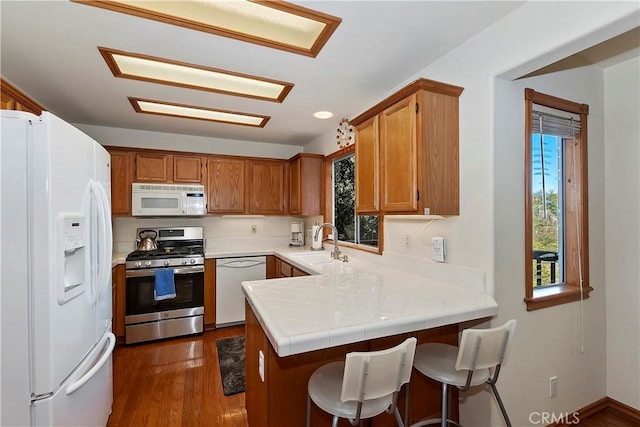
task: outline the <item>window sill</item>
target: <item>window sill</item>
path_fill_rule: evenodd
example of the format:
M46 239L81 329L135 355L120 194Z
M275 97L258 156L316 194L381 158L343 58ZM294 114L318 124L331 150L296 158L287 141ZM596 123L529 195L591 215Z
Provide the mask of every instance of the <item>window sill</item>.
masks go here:
M566 284L559 285L533 289L533 297L526 297L524 300L527 307L527 311L531 311L581 300L580 289L578 286ZM583 299L588 299L589 295L593 288L589 286L585 286L583 289Z
M363 251L375 254L381 254L382 252L381 248L376 248L371 246L361 245L353 243L348 242L338 241L339 247L346 247ZM329 244L334 242L332 240L328 240Z

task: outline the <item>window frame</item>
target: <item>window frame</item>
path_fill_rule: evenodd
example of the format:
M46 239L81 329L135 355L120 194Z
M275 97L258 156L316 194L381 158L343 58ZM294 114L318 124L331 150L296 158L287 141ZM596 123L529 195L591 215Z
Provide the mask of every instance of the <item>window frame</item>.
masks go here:
M324 208L323 217L323 222L331 222L333 215L333 162L340 159L348 156L352 154L355 155L355 144L346 147L324 157L323 166L323 204ZM375 248L371 246L356 244L348 242L338 241L340 246L352 248L375 254L382 254L384 241L383 236L383 225L384 219L383 215L376 215L379 217L378 226L378 247ZM329 233L329 229L323 229L324 239ZM357 158L356 160L356 169L357 167Z
M524 92L525 104L525 174L524 178L525 188L525 301L527 310L530 311L576 301L587 298L593 289L589 284L588 181L588 119L589 105L581 104L538 92L527 87ZM534 104L579 115L581 123L581 131L576 144L565 144L563 181L565 200L563 211L565 223L564 237L565 263L564 281L559 284L533 288L533 272L532 253L533 247L532 224L532 135L533 131L532 118ZM572 182L568 177L574 176L574 167L577 178ZM576 160L575 164L567 159L571 156ZM574 221L577 215L579 228ZM579 283L582 275L582 289ZM582 272L580 276L580 265Z

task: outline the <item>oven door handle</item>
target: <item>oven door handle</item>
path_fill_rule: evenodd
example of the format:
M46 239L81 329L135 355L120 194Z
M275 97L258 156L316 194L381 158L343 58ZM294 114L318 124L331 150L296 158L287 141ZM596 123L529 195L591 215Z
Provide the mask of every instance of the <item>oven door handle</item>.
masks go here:
M125 275L127 278L138 277L150 277L154 276L157 269L143 269L139 270L128 270ZM178 275L185 274L201 273L204 272L204 266L187 266L185 267L173 268L174 274Z

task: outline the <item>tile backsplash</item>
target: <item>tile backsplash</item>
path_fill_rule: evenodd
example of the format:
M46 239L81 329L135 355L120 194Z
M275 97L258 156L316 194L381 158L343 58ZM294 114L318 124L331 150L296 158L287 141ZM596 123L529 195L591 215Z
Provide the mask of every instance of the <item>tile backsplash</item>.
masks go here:
M294 221L300 221L300 219L292 217L234 216L224 216L220 217L188 218L151 218L147 219L128 217L113 217L114 253L126 253L135 249L136 229L144 227L200 226L204 228L205 245L210 246L214 241L241 238L245 239L252 237L277 241L282 240L282 244L288 243L290 236L290 224ZM252 230L255 225L255 232Z

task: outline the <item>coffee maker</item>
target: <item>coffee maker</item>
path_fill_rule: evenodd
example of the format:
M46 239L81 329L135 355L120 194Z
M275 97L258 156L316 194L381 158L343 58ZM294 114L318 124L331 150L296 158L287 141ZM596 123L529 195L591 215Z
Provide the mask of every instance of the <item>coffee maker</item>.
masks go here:
M304 222L292 222L291 225L291 240L289 246L301 247L304 246Z

